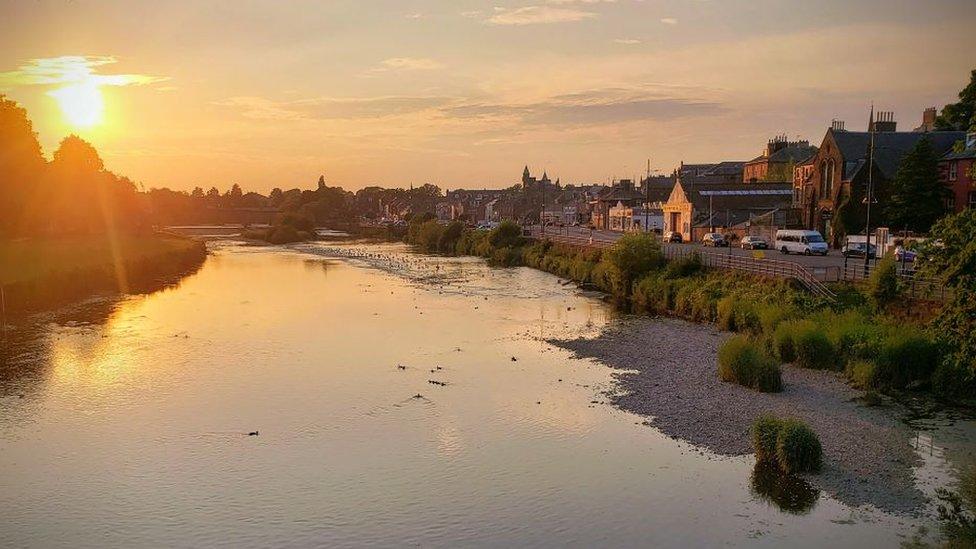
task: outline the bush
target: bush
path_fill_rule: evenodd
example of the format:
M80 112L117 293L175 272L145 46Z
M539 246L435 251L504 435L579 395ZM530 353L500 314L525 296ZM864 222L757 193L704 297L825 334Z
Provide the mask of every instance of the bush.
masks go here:
M804 321L787 321L779 324L775 330L772 337L772 344L775 354L781 361L791 363L796 360L796 356L794 342L794 334Z
M493 248L513 248L521 245L523 240L521 227L517 224L511 221L504 221L498 226L489 232L488 241Z
M764 392L778 392L782 390L781 373L778 364L765 354L756 342L744 336L734 336L723 343L718 352L718 374L721 380L735 383Z
M847 358L867 359L876 356L879 344L883 337L882 327L875 321L867 318L859 313L852 311L839 315L831 315L825 319L824 324L827 329L827 335L837 353Z
M897 298L898 290L897 266L893 255L888 255L878 263L869 278L868 287L869 299L876 310L883 310L886 306Z
M822 447L816 434L805 424L797 420L785 420L781 426L777 437L776 450L777 462L782 470L787 473L816 472L820 470L822 461Z
M684 278L692 276L702 271L703 266L701 260L701 256L697 253L692 253L681 258L669 261L666 265L664 271L664 277L669 279L674 278Z
M906 328L889 334L882 342L876 361L877 365L876 377L880 386L900 389L916 382L928 381L941 361L941 355L939 347L934 340L916 329Z
M832 346L824 331L811 322L798 324L793 331L793 345L795 356L795 364L803 368L820 369L835 367L840 365L834 355Z
M439 238L438 245L438 249L442 252L451 254L456 253L457 244L461 237L464 231L464 225L457 221L453 221L445 227Z
M958 360L953 356L944 358L937 367L931 378L933 392L942 399L953 400L968 398L972 399L976 393L976 379L971 368L966 364Z
M606 259L613 268L613 285L614 293L621 297L627 297L631 291L633 283L651 271L660 267L664 264L664 258L661 252L660 245L655 236L649 233L628 233L621 237L605 254Z
M735 298L732 296L726 296L718 301L716 307L716 324L720 329L728 331L736 331L735 316Z
M874 362L867 360L855 360L848 363L846 369L847 375L854 385L862 389L876 389L878 385L877 366Z
M751 431L757 461L764 462L775 462L777 456L776 452L777 440L778 435L783 423L779 418L769 414L764 414L757 418L753 424Z
M790 306L785 306L781 304L762 304L755 307L756 316L762 333L772 336L780 324L796 315L796 311Z

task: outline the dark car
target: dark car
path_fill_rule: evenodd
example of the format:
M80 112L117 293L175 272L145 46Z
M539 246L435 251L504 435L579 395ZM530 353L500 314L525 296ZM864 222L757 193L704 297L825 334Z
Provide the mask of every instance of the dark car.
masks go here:
M761 249L768 249L768 244L766 240L761 237L755 236L746 236L741 239L740 244L742 249L750 249L754 250Z
M717 233L706 233L702 238L701 242L703 246L722 247L728 246L729 244L721 234Z
M866 243L862 242L847 242L842 249L842 255L845 257L865 257ZM876 258L877 249L875 245L871 243L868 253L869 258L873 259Z
M663 242L679 243L683 242L682 241L682 236L680 232L674 231L666 231L663 235Z

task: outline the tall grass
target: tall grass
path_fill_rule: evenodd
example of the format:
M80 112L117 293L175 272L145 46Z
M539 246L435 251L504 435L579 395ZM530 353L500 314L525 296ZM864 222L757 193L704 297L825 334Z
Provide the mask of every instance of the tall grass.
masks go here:
M752 428L753 443L757 461L776 464L784 473L818 472L822 465L822 447L818 437L805 423L794 419L783 419L767 414L756 419Z
M718 357L718 374L720 379L727 382L733 382L763 392L778 392L782 390L781 372L778 364L764 352L762 348L753 340L745 336L739 335L729 339L719 348Z

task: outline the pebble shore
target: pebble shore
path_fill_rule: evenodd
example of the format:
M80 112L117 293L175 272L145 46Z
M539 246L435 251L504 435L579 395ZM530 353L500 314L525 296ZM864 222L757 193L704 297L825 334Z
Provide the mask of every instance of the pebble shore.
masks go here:
M915 487L912 468L920 462L911 445L913 434L889 406L867 407L859 400L860 392L850 387L839 373L783 366L783 393L762 393L720 380L716 374L718 346L731 335L713 327L669 318L629 317L607 326L599 337L592 339L554 340L549 343L573 351L578 357L594 359L616 370L618 390L608 395L612 403L624 410L650 417L648 423L671 437L695 444L721 456L752 454L750 427L755 417L767 412L800 419L808 423L820 437L826 461L821 473L804 476L809 483L848 505L858 506L867 504L889 512L913 514L921 512L927 498Z

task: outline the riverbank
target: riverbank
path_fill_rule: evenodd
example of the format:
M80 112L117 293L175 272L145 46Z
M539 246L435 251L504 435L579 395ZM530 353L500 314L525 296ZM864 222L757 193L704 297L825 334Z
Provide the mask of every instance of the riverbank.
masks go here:
M6 312L8 316L51 309L98 294L140 292L159 288L202 265L207 253L205 245L202 241L170 234L153 233L140 235L124 235L112 240L106 235L94 235L16 239L0 241L0 285L3 289Z
M572 351L577 357L594 359L614 369L620 390L607 394L613 404L625 410L651 418L646 422L671 437L684 440L720 455L751 455L750 427L755 418L765 413L797 418L809 423L823 443L825 464L821 474L805 476L807 481L841 501L854 506L869 504L889 512L918 513L926 499L913 482L913 469L920 461L911 448L912 431L895 417L888 407L865 407L860 398L860 392L850 387L839 373L785 366L783 372L784 391L780 393L763 393L719 380L715 372L715 358L719 345L732 334L709 327L676 319L635 317L608 326L598 337L548 341L552 344Z

